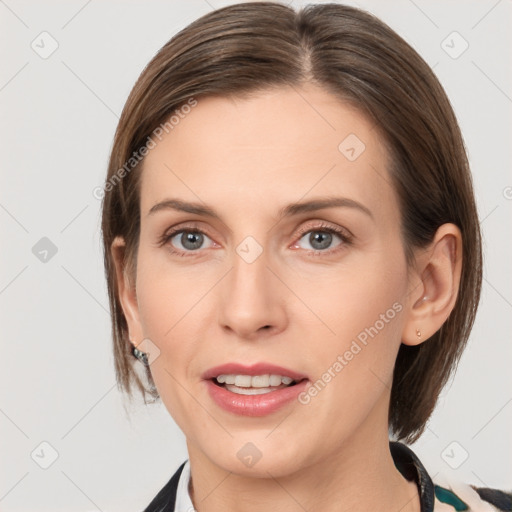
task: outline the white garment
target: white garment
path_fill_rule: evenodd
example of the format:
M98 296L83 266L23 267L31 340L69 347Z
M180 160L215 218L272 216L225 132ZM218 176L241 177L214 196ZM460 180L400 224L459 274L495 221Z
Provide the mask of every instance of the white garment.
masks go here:
M193 506L192 501L190 495L188 491L188 487L190 478L190 464L188 459L184 466L181 474L179 480L177 490L176 498L176 502L174 512L196 512Z

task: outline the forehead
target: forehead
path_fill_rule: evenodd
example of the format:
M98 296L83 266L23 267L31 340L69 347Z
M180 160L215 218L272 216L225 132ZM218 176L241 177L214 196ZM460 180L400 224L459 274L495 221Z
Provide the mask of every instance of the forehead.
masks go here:
M283 87L261 92L242 99L214 96L200 98L187 114L182 114L160 140L154 138L156 145L145 158L141 186L141 210L143 215L157 202L170 196L241 210L258 207L258 211L277 209L287 203L310 197L339 193L365 203L372 203L378 208L395 201L387 170L388 157L383 143L375 126L357 110L324 90L311 85L300 87Z

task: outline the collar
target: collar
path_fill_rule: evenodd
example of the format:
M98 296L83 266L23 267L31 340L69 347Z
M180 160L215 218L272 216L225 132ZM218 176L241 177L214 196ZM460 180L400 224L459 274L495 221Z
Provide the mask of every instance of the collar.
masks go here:
M416 482L418 489L420 500L421 512L433 512L435 499L435 491L433 482L425 468L414 452L403 443L390 441L390 449L395 465L400 472L407 480Z

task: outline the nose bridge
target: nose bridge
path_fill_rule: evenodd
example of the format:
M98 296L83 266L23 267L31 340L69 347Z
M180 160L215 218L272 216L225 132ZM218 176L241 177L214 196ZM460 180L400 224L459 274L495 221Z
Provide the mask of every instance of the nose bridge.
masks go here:
M237 252L233 257L233 269L231 273L231 281L232 288L231 292L237 295L242 295L242 298L257 300L267 294L268 280L268 255L263 253L253 260L246 259Z
M231 309L234 310L238 309L241 313L245 311L246 315L252 314L253 315L264 306L273 294L269 293L269 272L267 268L269 256L264 250L255 258L252 247L245 253L240 254L240 249L244 247L239 246L236 252L233 256L233 267L229 281L229 296L231 299Z
M219 313L220 321L224 328L228 328L244 337L250 337L263 327L276 331L282 329L285 323L285 315L283 298L272 274L267 268L271 259L271 254L267 251L252 237L247 237L237 246L232 255L232 268L223 284L223 290Z

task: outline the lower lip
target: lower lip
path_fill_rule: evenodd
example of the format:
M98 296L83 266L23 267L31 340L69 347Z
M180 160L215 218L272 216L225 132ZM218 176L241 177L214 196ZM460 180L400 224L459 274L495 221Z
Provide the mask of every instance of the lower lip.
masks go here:
M242 395L229 391L224 387L218 386L211 380L205 381L211 398L222 408L229 412L245 416L260 417L269 414L278 410L285 405L297 398L300 393L304 391L309 381L305 379L295 385L266 393L257 395Z

